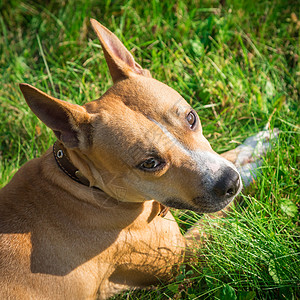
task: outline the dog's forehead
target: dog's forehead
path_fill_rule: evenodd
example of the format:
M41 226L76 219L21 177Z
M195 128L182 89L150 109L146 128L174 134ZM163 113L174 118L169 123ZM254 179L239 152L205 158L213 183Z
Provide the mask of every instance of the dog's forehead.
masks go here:
M186 102L179 93L167 85L152 78L148 78L141 76L133 76L133 77L120 81L113 85L99 100L88 103L85 106L88 112L97 113L103 107L115 106L114 107L116 115L118 112L118 108L114 104L122 102L133 110L138 111L150 117L155 115L163 117L169 114L176 113L178 114L183 111L191 107ZM121 105L119 110L122 110Z
M144 110L146 108L150 108L151 112L159 109L160 114L164 110L168 109L173 110L178 102L179 101L185 103L181 95L176 91L167 85L163 83L152 78L147 78L140 76L136 76L126 81L120 82L120 85L124 85L124 89L119 89L119 91L126 91L126 95L124 92L124 102L126 105L139 107Z

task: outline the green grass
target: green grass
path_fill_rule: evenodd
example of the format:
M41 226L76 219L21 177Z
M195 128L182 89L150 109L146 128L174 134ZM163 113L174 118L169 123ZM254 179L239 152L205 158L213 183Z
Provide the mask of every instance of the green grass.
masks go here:
M152 1L141 3L134 1L68 1L51 0L40 2L15 0L0 2L0 117L0 185L4 186L11 178L18 168L28 160L41 155L55 141L54 136L29 110L18 88L18 83L27 82L59 98L80 104L98 98L112 83L100 46L89 24L89 17L95 18L117 34L134 55L137 61L150 70L155 78L166 83L181 93L199 113L206 136L216 151L221 152L234 148L247 137L263 129L269 120L271 128L277 127L282 131L274 148L267 155L261 168L262 173L253 186L245 190L229 218L222 222L203 217L204 230L211 236L206 246L198 249L197 261L190 265L182 266L180 275L170 284L163 284L151 290L125 292L114 299L298 299L300 283L299 250L299 114L299 8L296 1L246 1L228 0L223 8L218 1ZM183 230L200 218L194 213L174 212Z

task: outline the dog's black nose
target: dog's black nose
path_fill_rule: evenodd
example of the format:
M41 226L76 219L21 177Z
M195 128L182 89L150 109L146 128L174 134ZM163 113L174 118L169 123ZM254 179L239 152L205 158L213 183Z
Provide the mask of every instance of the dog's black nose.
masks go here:
M214 192L217 196L222 197L229 198L235 195L238 190L240 186L239 174L236 171L229 167L227 167L223 172L222 176L220 178L215 185L213 189Z

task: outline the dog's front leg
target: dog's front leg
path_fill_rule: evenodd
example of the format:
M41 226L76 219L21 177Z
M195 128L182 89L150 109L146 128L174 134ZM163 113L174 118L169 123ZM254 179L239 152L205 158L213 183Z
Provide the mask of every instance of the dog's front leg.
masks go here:
M158 202L146 202L144 205L144 214L133 224L127 228L119 235L119 239L116 243L118 258L113 260L115 264L114 270L100 287L101 295L100 299L104 299L123 290L135 288L141 288L164 281L173 280L173 270L176 274L176 270L183 261L185 246L185 241L175 220L170 212L166 212L164 217L158 216L158 213L162 210ZM148 207L152 211L148 210L148 215L147 212Z

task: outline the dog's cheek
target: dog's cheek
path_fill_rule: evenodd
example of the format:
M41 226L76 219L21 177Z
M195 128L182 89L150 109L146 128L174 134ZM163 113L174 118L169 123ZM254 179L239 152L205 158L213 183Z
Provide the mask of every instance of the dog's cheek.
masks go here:
M137 197L140 197L144 199L144 201L151 200L155 200L162 203L164 199L178 195L178 192L174 190L173 186L170 182L166 183L162 182L158 182L157 180L146 180L140 177L138 178L137 178L135 182L131 182L131 184L133 183L134 184L130 186L130 190L134 191Z
M132 202L133 200L135 203L137 198L141 201L151 200L155 198L152 192L154 188L154 186L142 177L143 176L138 173L140 172L133 171L129 172L128 172L126 176L123 176L122 180L122 184L126 192L126 200Z

